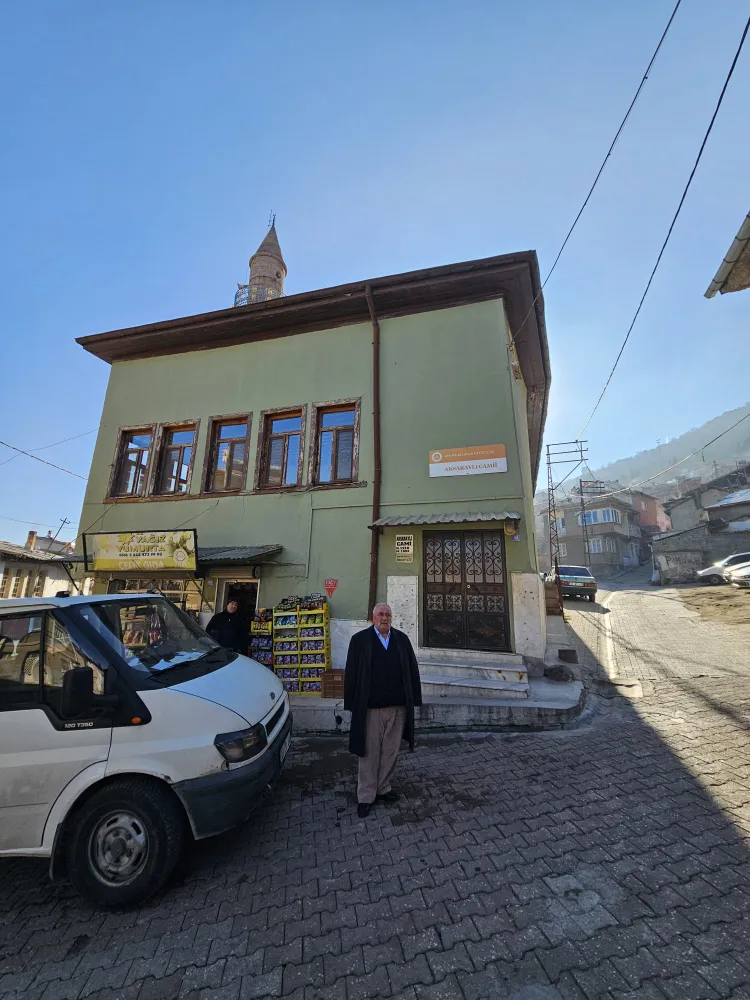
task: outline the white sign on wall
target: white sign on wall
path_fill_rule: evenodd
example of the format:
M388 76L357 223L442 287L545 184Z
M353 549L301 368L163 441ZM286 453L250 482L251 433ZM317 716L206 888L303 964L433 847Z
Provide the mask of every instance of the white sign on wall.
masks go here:
M461 476L507 472L506 446L502 444L438 450L431 451L429 455L429 477Z
M396 559L396 563L413 563L414 544L414 535L396 535L395 545Z

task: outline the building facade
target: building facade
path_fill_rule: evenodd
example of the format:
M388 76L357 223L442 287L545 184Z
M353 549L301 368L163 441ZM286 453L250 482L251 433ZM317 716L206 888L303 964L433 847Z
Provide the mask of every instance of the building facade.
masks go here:
M285 595L329 591L334 665L342 666L351 632L364 627L374 600L387 600L424 659L440 649L453 656L511 652L542 658L545 647L544 599L537 570L533 501L549 387L549 366L536 255L530 251L289 296L261 297L242 307L79 339L85 348L112 366L80 523L89 552L100 534L197 532L197 570L154 569L95 572L97 592L158 587L193 613L206 617L235 596L245 610L276 605Z
M729 494L750 484L750 463L738 463L735 469L704 483L700 483L690 490L684 491L682 495L666 503L665 508L670 518L672 529L676 531L687 530L707 518L707 510Z
M641 532L639 512L632 503L620 496L588 497L585 503L585 514L581 512L580 500L576 498L556 505L560 564L588 566L594 575L603 579L640 564L641 560ZM547 512L540 513L544 533L549 536L549 522ZM584 515L586 520L586 533L584 538L583 519Z

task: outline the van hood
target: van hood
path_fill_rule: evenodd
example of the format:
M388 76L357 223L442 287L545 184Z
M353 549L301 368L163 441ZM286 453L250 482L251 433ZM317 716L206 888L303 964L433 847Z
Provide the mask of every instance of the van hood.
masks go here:
M243 717L250 727L259 722L275 707L282 703L284 692L283 685L269 668L243 655L238 655L236 659L225 666L199 677L172 686L171 690L176 690L220 705Z

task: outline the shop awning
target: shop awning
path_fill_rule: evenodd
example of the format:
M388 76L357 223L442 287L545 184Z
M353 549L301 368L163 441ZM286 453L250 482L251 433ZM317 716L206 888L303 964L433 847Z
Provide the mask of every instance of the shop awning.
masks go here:
M257 564L267 561L269 557L274 556L282 551L282 546L277 544L254 546L230 546L198 547L198 566L232 564L236 563L249 564L253 563Z
M520 521L522 516L518 512L505 510L493 512L446 512L426 514L404 514L381 518L371 524L369 528L380 529L388 527L411 526L422 526L461 523L488 522L501 522L507 520Z

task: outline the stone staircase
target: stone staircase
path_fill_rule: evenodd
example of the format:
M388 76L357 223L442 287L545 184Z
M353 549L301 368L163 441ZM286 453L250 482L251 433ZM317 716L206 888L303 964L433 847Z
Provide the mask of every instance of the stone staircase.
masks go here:
M475 702L500 699L527 698L530 690L527 670L521 657L513 654L469 654L470 659L434 658L419 660L419 666L423 697L432 698Z

